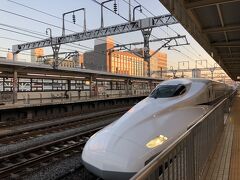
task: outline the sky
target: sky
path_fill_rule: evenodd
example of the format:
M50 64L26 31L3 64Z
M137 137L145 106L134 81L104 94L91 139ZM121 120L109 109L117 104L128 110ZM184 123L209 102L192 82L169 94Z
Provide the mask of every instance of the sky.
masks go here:
M6 51L10 50L11 52L12 45L20 44L26 42L31 42L49 37L46 33L46 28L51 28L53 36L61 36L62 32L62 14L66 12L81 8L86 8L87 29L90 30L100 28L100 5L92 0L39 0L0 0L0 56L6 56ZM187 63L180 63L184 61L189 61L190 67L195 67L195 60L208 60L208 67L214 66L214 60L205 51L180 24L177 24L166 27L158 27L153 29L151 39L159 38L163 38L180 35L186 35L187 38L190 45L176 47L175 50L162 49L161 51L168 54L168 67L173 66L174 69L181 68L187 68ZM140 19L167 14L170 14L158 0L131 0L131 5L133 6L142 5L142 13L136 10L136 19ZM76 24L72 24L72 18L71 14L67 15L65 23L66 30L66 34L70 34L83 31L83 12L75 12L76 20ZM122 34L114 36L113 37L117 44L122 44L143 41L143 37L141 32L132 32L134 33ZM77 42L73 45L65 46L67 45L61 46L61 51L70 51L77 50L81 52L92 50L94 46L94 40ZM104 8L104 26L116 25L127 21ZM116 0L118 7L118 14L128 19L129 15L128 12L129 0ZM29 61L30 59L29 51L24 51L19 56L19 60ZM156 42L154 43L150 43L150 48L154 50L158 49L163 43L161 42ZM106 6L113 10L113 2L108 2ZM50 54L52 49L46 48L44 53ZM198 67L206 67L204 61L202 64L198 64ZM104 0L94 0L101 3Z

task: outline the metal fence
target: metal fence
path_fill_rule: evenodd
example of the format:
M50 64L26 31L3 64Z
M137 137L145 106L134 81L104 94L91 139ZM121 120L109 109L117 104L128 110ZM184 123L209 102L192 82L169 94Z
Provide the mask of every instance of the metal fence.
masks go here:
M223 100L211 110L193 126L189 129L181 136L140 171L130 180L140 180L144 179L153 180L157 179L162 180L199 180L203 175L203 171L206 166L207 161L210 155L213 151L224 128L224 115L229 112L230 106L235 93L233 93L228 97Z
M69 91L67 98L66 95L63 93L61 93L60 96L57 96L53 93L50 94L52 95L48 98L43 98L42 94L40 92L37 97L33 98L30 97L30 94L27 94L22 100L18 100L17 103L28 104L37 104L52 103L73 102L89 100L100 99L105 99L122 97L139 96L146 96L150 93L149 92L139 91L134 92L127 95L123 93L122 94L121 91L115 94L110 94L94 95L90 96L90 94L85 92L85 93L80 96L81 95L74 95L70 92Z

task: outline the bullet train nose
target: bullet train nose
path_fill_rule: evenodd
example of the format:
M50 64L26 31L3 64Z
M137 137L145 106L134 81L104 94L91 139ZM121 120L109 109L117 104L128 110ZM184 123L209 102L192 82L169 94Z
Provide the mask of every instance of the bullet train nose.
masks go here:
M144 166L141 162L142 156L146 153L146 149L137 144L133 142L115 135L111 134L107 132L102 133L98 134L94 137L89 139L89 140L85 146L82 154L82 158L84 166L91 172L100 177L107 180L113 179L120 180L128 179L132 177L140 168Z

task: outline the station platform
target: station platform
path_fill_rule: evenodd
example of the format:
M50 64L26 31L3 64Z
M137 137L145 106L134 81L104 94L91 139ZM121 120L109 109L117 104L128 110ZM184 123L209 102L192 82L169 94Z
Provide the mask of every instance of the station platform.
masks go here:
M113 99L130 98L139 97L143 97L147 96L147 94L141 93L136 93L138 94L128 95L116 95L102 96L98 96L88 97L90 96L84 97L80 97L62 98L54 98L36 99L32 99L28 101L22 100L18 100L18 102L14 103L6 103L2 105L0 105L0 110L11 109L15 109L27 107L31 107L46 106L51 105L66 104L75 103L86 102L102 100Z
M230 114L226 122L226 125L223 133L219 140L218 144L215 150L209 160L207 164L208 164L204 173L204 178L202 179L209 180L239 180L240 178L240 94L237 94L234 99Z

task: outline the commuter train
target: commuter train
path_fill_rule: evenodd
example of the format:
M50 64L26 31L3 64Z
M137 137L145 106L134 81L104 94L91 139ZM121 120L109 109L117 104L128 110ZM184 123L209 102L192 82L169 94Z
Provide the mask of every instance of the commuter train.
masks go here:
M213 105L223 99L231 91L230 87L222 83L204 79L176 79L172 80L168 80L161 83L151 92L149 96L137 104L133 107L119 119L95 134L89 139L84 148L82 155L83 164L89 171L104 179L128 179L141 169L164 149L172 143L179 136L195 123L211 109Z

